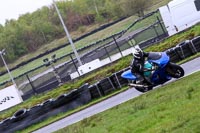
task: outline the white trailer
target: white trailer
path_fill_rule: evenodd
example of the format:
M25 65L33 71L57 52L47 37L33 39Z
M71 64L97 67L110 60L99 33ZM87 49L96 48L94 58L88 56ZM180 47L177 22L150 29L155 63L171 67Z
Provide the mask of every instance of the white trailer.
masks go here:
M175 34L194 25L200 21L200 0L174 0L170 2L166 5L162 7L159 8L161 16L164 22L164 24L170 36Z

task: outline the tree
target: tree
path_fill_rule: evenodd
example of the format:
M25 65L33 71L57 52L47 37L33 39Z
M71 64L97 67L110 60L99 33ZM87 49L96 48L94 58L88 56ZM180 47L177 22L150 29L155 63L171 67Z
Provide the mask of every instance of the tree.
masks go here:
M117 19L123 16L124 14L124 13L121 7L121 0L106 0L105 5L106 11L109 15L110 20L111 19L116 18Z
M144 13L145 9L151 5L151 0L126 0L128 1L124 1L122 5L123 5L123 9L126 13L126 15L130 15L137 14L139 18L140 17L144 16Z

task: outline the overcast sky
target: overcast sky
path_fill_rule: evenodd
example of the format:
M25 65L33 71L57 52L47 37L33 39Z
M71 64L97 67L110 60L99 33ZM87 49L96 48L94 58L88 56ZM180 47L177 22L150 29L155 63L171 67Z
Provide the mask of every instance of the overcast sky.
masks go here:
M43 6L48 6L52 4L52 0L0 0L0 24L1 24L5 25L4 24L7 18L8 20L13 19L17 19L19 16L28 12L30 12L30 13L42 7Z

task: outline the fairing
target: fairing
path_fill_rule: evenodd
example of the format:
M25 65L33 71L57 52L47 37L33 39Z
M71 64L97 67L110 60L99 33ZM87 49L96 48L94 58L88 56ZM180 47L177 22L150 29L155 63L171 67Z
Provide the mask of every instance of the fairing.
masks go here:
M126 70L128 71L123 72L121 76L123 78L131 80L136 80L136 77L132 74L131 70Z

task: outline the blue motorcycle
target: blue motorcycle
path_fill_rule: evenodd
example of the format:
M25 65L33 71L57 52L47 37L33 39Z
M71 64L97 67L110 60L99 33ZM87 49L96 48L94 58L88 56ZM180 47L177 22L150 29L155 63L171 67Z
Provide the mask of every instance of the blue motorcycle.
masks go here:
M184 71L182 67L174 63L170 62L170 58L167 54L166 52L150 52L144 65L144 76L145 80L141 83L136 82L138 81L137 77L133 74L132 74L131 70L128 70L122 73L121 77L126 79L129 80L129 86L134 87L135 87L135 89L141 92L145 92L151 90L156 86L164 83L172 79L173 78L179 78L184 76Z

